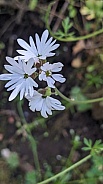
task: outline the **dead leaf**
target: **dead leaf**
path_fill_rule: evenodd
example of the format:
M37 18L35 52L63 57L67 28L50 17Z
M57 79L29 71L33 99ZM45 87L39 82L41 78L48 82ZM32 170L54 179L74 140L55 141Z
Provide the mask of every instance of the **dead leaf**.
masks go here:
M84 48L85 50L85 44L84 40L80 40L80 42L79 40L73 48L73 55L74 55L83 50Z
M82 62L80 57L76 57L78 58L74 58L72 61L71 66L75 68L80 68L82 66Z
M2 141L4 136L1 132L0 135L0 141Z

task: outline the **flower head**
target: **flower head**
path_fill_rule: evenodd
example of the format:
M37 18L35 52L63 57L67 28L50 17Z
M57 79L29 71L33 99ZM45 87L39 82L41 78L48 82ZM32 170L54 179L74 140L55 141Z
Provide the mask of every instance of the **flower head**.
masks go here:
M19 45L24 49L26 50L17 50L18 53L21 54L20 58L26 61L27 61L31 58L33 58L35 62L39 62L39 59L43 59L44 60L48 57L54 56L56 54L51 51L53 51L59 47L59 44L55 44L56 40L55 39L52 43L52 36L48 41L47 39L49 34L48 30L45 30L42 35L40 39L37 33L35 34L36 44L35 46L35 44L32 37L30 35L29 39L30 45L26 43L23 39L17 39ZM18 56L16 56L15 59L18 59Z
M65 108L66 107L62 106L60 101L49 96L48 96L44 98L43 95L34 90L33 98L32 96L31 98L28 94L26 97L29 101L29 105L30 109L34 112L36 111L40 111L42 116L45 118L47 118L49 113L49 115L52 115L52 110L64 110Z
M52 73L58 72L62 70L63 64L59 62L58 63L50 64L49 63L49 62L46 63L42 65L44 66L41 66L41 70L42 70L40 74L39 75L39 80L42 81L42 80L47 81L48 86L52 88L56 88L55 87L54 85L55 81L59 81L61 83L65 82L66 79L62 76L64 75L58 74L54 74Z
M34 87L38 87L38 85L31 77L31 76L36 70L36 68L32 68L34 63L33 59L30 59L28 63L27 64L19 58L18 57L18 62L16 62L13 58L7 57L6 58L7 60L10 65L4 65L5 69L11 73L5 74L1 74L0 76L0 80L9 80L5 86L7 89L8 87L7 91L13 90L9 98L9 101L13 100L18 94L20 91L20 100L23 99L23 96L28 94L28 92L30 96L33 96L34 91Z

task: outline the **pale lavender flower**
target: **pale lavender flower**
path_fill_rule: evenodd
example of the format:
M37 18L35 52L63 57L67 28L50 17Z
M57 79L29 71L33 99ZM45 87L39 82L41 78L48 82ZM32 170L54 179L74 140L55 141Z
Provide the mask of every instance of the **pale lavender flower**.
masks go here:
M53 40L52 36L49 40L48 38L49 34L48 30L45 30L42 35L40 39L37 33L35 34L36 44L35 46L35 44L32 37L30 35L29 39L30 45L27 43L22 39L17 39L18 44L25 50L17 50L17 52L22 56L19 56L22 59L26 61L27 61L31 58L33 58L35 62L39 62L39 59L45 60L48 57L54 56L56 54L51 51L53 51L59 47L59 44L55 44L56 40L52 41ZM18 59L18 57L17 55L14 59Z
M49 62L46 63L42 65L44 66L41 66L41 70L42 70L40 74L39 75L39 80L42 81L42 80L47 82L48 86L52 88L55 88L54 83L55 85L55 81L59 81L61 83L65 82L66 79L62 76L64 75L58 74L54 74L52 73L58 72L62 70L63 64L60 62L52 64L49 64Z
M62 106L60 101L49 96L44 97L44 96L36 91L34 91L34 93L33 97L30 97L28 94L26 97L29 101L29 105L30 109L34 112L36 111L40 111L42 116L45 118L47 118L49 113L49 115L52 115L52 110L64 110L65 108L66 107Z
M10 65L4 65L5 69L9 72L11 73L1 74L0 76L0 80L9 80L5 86L7 89L8 87L7 91L9 91L13 90L9 98L9 101L13 100L18 94L20 91L20 100L24 99L23 98L23 96L27 95L29 93L30 96L33 96L34 91L34 87L38 87L38 85L31 77L31 76L36 70L36 68L32 68L34 63L33 59L30 59L28 63L27 64L19 58L18 57L18 62L16 62L13 58L7 57L6 58L7 60Z

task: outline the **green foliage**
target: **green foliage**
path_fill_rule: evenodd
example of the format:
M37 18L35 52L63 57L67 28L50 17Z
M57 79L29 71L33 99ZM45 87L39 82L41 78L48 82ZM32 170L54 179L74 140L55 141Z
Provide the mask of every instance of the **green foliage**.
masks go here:
M68 5L69 17L71 18L75 18L75 17L77 13L77 11L74 5L75 5L75 1L73 0L71 0L69 6Z
M103 64L103 54L99 53L101 54L99 55L102 62Z
M71 27L72 29L73 24L70 20L70 19L71 18L67 17L62 21L62 25L63 31L59 29L55 34L56 36L60 36L61 38L64 37L70 37L74 35L74 32L70 32Z
M85 76L87 80L87 85L90 86L95 86L96 88L100 88L103 83L103 77L102 76L97 74L97 75L92 73L88 73L86 74L85 75Z
M84 138L84 143L86 146L82 148L85 151L90 151L92 156L92 163L90 167L90 169L89 167L85 175L86 177L87 179L88 177L88 184L97 184L98 182L102 183L103 181L103 156L101 153L102 150L103 152L103 144L101 140L96 140L94 144L93 143L91 139L87 140L88 139Z
M77 135L75 135L73 140L71 142L75 151L77 149L79 148L81 144L80 137Z
M90 151L92 155L99 153L103 150L103 144L101 140L96 140L94 144L93 145L92 140L89 139L88 141L85 137L84 140L84 144L87 146L82 148L84 151Z
M90 169L86 172L86 177L90 179L92 178L93 179L89 181L88 179L88 184L97 184L99 180L102 184L103 180L103 169L102 171L103 167L103 155L94 155L92 159L93 164L92 165Z
M49 177L55 176L55 175L52 170L52 168L49 164L45 163L44 166L46 170L45 169L44 179L51 178ZM58 177L58 180L54 181L53 184L63 184L67 182L69 179L70 181L71 175L72 174L68 173L66 174L61 178L59 179ZM62 169L64 170L65 169L65 165Z
M75 99L76 100L82 101L87 100L87 97L83 95L83 94L80 88L76 86L72 88L70 94L71 94L71 98ZM77 104L77 110L81 112L83 112L87 110L91 109L92 105L91 107L91 104L87 104L83 103L85 104Z
M2 42L0 42L0 50L4 49L5 48L5 44Z
M34 10L37 5L38 1L39 0L30 0L29 4L29 8L31 11Z
M26 173L25 178L25 184L36 184L37 183L36 179L36 175L35 171L30 171Z
M101 56L100 59L97 63L97 61L98 57L92 65L88 65L86 71L87 69L87 73L85 74L86 84L87 87L95 87L97 89L101 88L103 84L103 73L102 66L103 64Z
M19 165L19 158L17 153L15 152L11 152L10 155L6 160L10 167L10 168L14 169L18 167Z
M100 21L98 20L103 18L103 2L101 0L99 1L93 0L89 1L91 0L86 0L85 3L85 7L84 5L81 9L81 13L85 15L87 15L87 19L89 20L93 19L97 19L98 21Z
M45 170L44 179L46 179L53 176L55 174L52 172L52 168L48 163L44 163Z
M87 72L91 73L91 72L95 71L95 66L93 65L89 65L87 68Z
M73 130L75 129L70 129L70 133L72 138L71 140L72 148L71 150L76 151L74 150L78 149L81 145L82 144L80 140L80 136L76 134L77 133ZM72 153L73 153L73 152L72 151ZM71 153L70 152L70 154L71 154Z
M73 23L71 23L69 18L67 16L62 22L62 26L65 34L68 34L68 30L73 26Z
M71 178L71 173L66 173L65 176L62 177L55 182L53 183L56 184L63 184L68 182Z

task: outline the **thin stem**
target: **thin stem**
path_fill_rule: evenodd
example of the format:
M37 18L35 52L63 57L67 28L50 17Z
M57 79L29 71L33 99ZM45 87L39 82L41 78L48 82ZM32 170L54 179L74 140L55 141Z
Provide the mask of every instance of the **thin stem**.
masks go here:
M37 177L40 181L41 179L41 172L39 162L37 150L37 144L35 140L30 131L29 130L30 134L31 135L28 135L29 142L30 142L33 154L34 160L35 165L37 173L36 172L37 176Z
M92 103L99 102L103 100L103 97L89 100L80 100L82 101L68 98L64 95L56 88L55 87L55 92L62 98L68 102L74 104L74 105L77 104L87 104Z
M27 124L24 114L22 108L22 104L20 103L23 103L19 100L18 99L17 106L18 112L21 120L23 124Z
M91 180L91 183L95 182L96 179L98 182L99 176L96 177L84 178L83 180L83 178L79 180L80 179L76 180L69 181L69 184L78 184L76 183L81 184L88 183L89 181L89 184Z
M72 162L71 163L71 158L75 150L75 146L73 145L70 151L70 153L68 157L66 162L66 166L69 166Z
M41 182L37 183L38 184L45 184L50 182L58 178L59 177L63 176L63 175L72 170L79 166L91 158L91 155L89 155L79 161L68 168L63 171L62 171L54 176Z
M26 127L27 137L30 143L32 149L34 160L35 165L39 180L41 179L41 175L39 162L37 150L37 145L35 139L32 135L30 129L28 128L28 124L25 118L22 107L21 101L19 100L17 104L18 111L22 122L25 126L26 124Z
M50 12L52 5L56 2L52 2L51 4L50 2L50 6L49 4L47 11L46 16L45 20L46 18L46 26L52 36L56 39L60 41L67 42L71 41L75 41L87 39L91 38L102 33L103 33L103 28L99 30L95 31L94 32L83 36L73 37L67 36L69 37L64 38L58 37L60 36L55 36L55 33L54 35L50 27L49 22L49 18Z
M55 36L55 33L54 35L50 29L49 27L49 31L52 36L56 39L63 42L67 42L72 41L70 42L75 41L88 39L95 36L100 34L103 33L103 28L99 30L92 33L88 34L84 36L74 37L69 37L63 38Z

